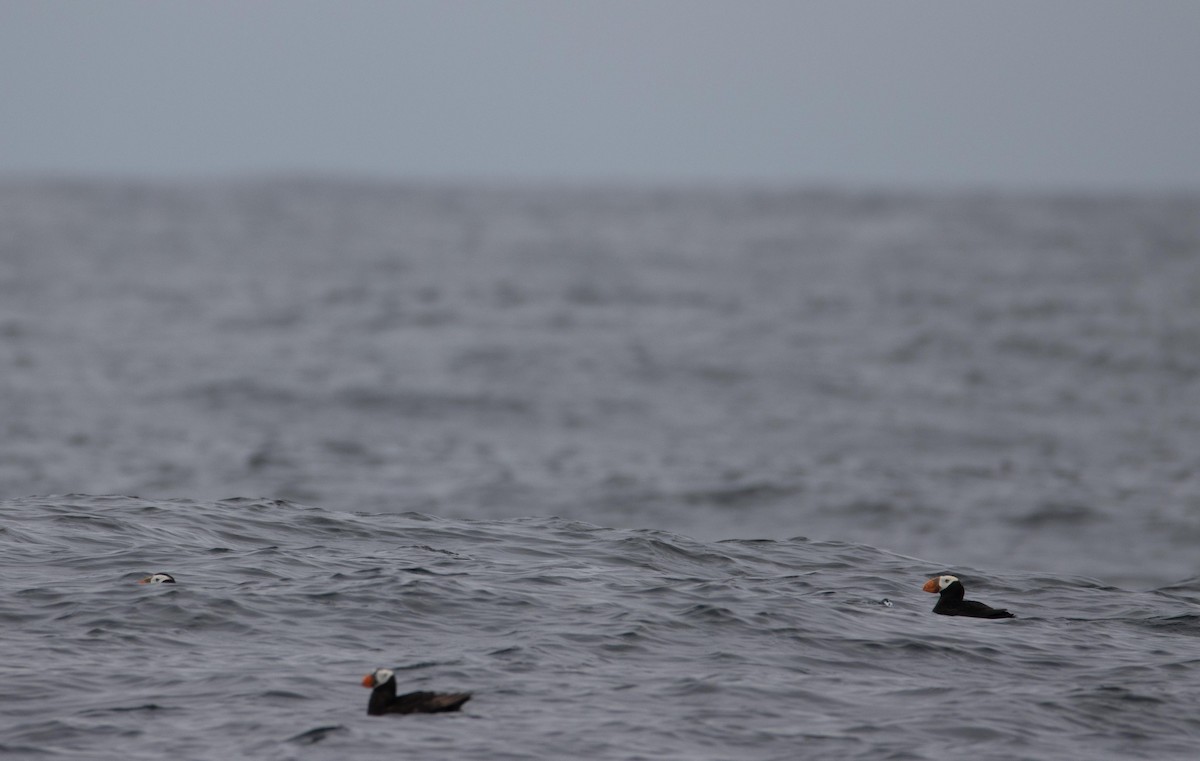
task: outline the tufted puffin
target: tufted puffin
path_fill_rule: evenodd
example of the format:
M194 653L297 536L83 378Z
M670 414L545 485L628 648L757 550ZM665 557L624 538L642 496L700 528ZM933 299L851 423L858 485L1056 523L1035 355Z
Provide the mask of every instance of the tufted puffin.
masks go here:
M965 588L957 577L950 575L942 575L928 580L923 586L923 591L931 593L939 593L939 600L933 609L934 613L945 615L994 619L1005 618L1015 618L1014 614L1004 609L996 609L976 601L964 600Z
M396 696L396 684L393 670L380 668L362 678L363 687L373 688L368 707L368 715L375 716L387 714L432 713L457 711L471 697L471 693L439 693L420 691Z
M173 584L177 581L170 575L165 573L159 572L138 581L139 584L149 584L168 583Z

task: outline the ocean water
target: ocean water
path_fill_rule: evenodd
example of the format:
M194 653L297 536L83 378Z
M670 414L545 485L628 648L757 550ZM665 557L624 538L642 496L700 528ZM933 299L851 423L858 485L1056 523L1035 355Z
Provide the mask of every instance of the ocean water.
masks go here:
M870 546L795 538L703 542L651 529L615 529L554 518L467 520L406 513L369 514L243 499L213 502L74 496L6 500L0 558L5 578L0 750L11 757L96 759L454 757L464 759L586 758L603 759L981 758L1128 759L1193 758L1199 729L1200 580L1137 593L1077 577L959 571L972 596L1014 609L1018 619L995 621L934 616L920 583L940 567ZM395 667L402 689L471 690L475 695L458 716L368 717L360 677L378 666ZM153 569L173 572L176 585L140 586L135 580Z
M462 758L1194 759L1197 738L1200 502L1200 197L872 193L811 189L456 186L294 178L180 183L11 179L0 183L0 509L0 750L15 758L373 758L401 752ZM360 678L379 665L397 668L402 688L474 691L461 716L368 718ZM970 597L1015 611L1011 622L934 617L923 580L943 571L963 577ZM181 579L175 587L139 587L135 579L161 569Z

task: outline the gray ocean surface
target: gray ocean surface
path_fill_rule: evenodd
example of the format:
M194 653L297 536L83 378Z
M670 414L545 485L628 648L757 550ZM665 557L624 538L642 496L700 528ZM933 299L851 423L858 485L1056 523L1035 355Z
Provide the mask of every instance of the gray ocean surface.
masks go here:
M161 182L10 178L0 186L0 753L10 758L161 759L445 757L463 759L1195 759L1200 731L1200 196L864 192L783 188L458 185L302 178ZM461 715L368 718L361 677L380 665L397 669L400 688L474 691ZM935 617L921 583L943 571L961 576L971 597L1016 612L1015 621ZM176 574L176 586L133 583L154 570Z

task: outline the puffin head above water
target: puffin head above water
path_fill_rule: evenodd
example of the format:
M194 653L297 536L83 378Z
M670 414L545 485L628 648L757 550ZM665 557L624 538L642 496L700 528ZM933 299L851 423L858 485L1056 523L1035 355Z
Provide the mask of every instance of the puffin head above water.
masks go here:
M138 581L139 584L154 584L167 583L172 584L176 583L176 579L167 573L159 572L153 574Z
M923 586L923 591L930 593L939 593L946 589L952 584L957 583L962 587L961 582L957 577L950 575L943 575L929 579Z
M936 614L995 619L1016 617L1007 610L993 608L980 602L965 600L965 588L960 580L952 575L941 575L930 579L921 587L925 592L939 594L939 599L933 610Z
M362 678L363 687L376 688L390 681L394 680L394 671L386 668L379 668Z
M387 714L434 713L457 711L471 697L471 693L454 693L414 692L397 696L394 670L385 668L379 668L362 678L362 686L373 689L368 706L368 715L374 716Z

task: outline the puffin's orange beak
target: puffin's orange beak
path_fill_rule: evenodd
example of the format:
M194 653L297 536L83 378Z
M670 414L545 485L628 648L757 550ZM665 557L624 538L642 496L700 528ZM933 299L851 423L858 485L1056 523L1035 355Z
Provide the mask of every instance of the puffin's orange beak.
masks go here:
M150 576L142 579L137 582L139 584L148 584L150 580Z
M930 593L939 593L939 582L937 576L928 580L922 587L923 591Z
M369 674L364 676L362 680L362 686L369 688L375 688L375 680L373 674Z

